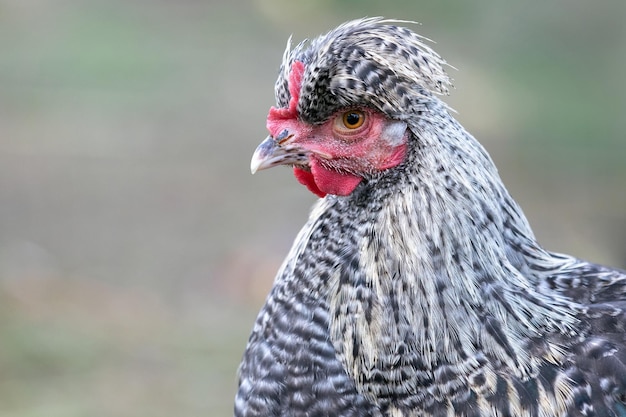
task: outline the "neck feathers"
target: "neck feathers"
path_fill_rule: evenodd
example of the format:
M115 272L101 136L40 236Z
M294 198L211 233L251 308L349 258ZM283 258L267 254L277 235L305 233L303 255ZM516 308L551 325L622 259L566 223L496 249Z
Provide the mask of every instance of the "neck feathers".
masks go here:
M528 349L527 340L537 341L550 334L569 334L578 323L572 303L555 294L542 292L541 282L545 277L564 267L567 259L553 256L538 245L522 212L504 188L490 159L481 146L451 119L447 126L450 142L428 136L428 130L412 125L413 134L419 136L405 167L405 174L395 182L396 189L372 203L377 209L369 211L354 241L354 258L337 270L330 289L331 319L331 337L345 367L354 379L362 382L362 391L376 397L385 396L384 390L394 389L394 395L408 395L418 387L430 386L441 372L461 376L481 371L486 363L501 363L521 379L536 376L540 363L560 360L561 354L557 346L544 341L538 349ZM455 383L451 381L447 391L453 392Z

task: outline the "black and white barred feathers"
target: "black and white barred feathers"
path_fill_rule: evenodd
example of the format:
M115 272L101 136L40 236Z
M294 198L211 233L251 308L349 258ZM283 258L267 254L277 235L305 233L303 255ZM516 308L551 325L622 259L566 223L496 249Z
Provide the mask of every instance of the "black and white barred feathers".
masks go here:
M545 250L537 242L523 212L507 192L492 161L480 144L452 117L439 95L447 93L450 82L444 70L445 63L417 34L393 21L371 18L349 22L312 41L287 47L276 86L277 107L288 109L293 98L298 122L317 127L341 109L362 108L377 112L406 128L406 151L402 163L388 169L363 171L361 181L348 196L328 195L317 203L276 277L275 283L256 321L239 370L239 386L235 402L235 416L387 416L391 417L482 416L550 417L555 416L626 416L626 273ZM304 64L297 92L290 83L294 61ZM306 167L304 153L287 163ZM274 139L280 147L283 137Z

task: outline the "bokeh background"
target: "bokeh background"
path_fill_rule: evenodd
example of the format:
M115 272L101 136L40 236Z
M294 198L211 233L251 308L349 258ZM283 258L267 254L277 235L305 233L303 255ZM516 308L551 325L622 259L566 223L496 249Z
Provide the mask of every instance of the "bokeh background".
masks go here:
M293 33L296 40L314 36L349 18L381 15L422 22L417 31L438 42L435 47L457 70L450 70L457 86L448 101L458 112L458 118L491 152L510 191L520 201L544 246L602 263L626 267L626 3L622 0L439 1L259 0L205 1L197 0L0 0L0 417L199 416L229 415L236 384L236 369L254 319L280 263L315 198L296 182L287 168L249 175L249 158L265 134L265 115L273 100L273 83L287 37Z

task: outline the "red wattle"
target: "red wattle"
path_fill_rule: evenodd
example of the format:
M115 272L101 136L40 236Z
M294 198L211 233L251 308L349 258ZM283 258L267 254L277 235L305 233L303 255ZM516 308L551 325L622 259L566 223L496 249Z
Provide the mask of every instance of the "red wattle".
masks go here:
M342 173L323 167L316 158L311 158L310 164L311 172L294 167L294 174L299 182L304 185L312 192L320 197L330 194L344 196L351 194L361 181L361 177L355 175Z
M311 192L322 198L326 196L326 193L322 192L317 186L314 179L313 174L309 171L307 171L297 167L294 167L294 175L298 181L303 185L307 187Z

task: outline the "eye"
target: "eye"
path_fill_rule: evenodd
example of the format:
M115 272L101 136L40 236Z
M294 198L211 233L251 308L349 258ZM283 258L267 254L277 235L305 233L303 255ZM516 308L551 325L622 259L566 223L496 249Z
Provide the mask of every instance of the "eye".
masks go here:
M342 118L343 126L348 129L356 129L360 127L364 124L365 120L365 115L362 111L356 110L351 110L343 113Z
M367 111L356 109L349 109L336 114L333 121L333 132L340 139L344 141L353 141L363 136L369 129L371 119Z

